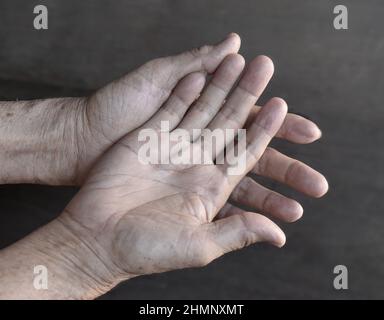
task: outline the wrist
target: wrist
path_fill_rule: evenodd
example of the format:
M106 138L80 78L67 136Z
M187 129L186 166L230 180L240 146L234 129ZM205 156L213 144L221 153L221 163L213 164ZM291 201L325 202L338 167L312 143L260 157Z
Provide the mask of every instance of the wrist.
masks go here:
M60 291L70 293L66 298L73 299L94 299L108 292L119 283L130 278L129 276L125 275L112 263L107 254L87 228L81 225L71 218L70 214L65 212L51 223L44 239L44 242L50 244L45 247L44 254L48 263L53 266L54 278L60 279L59 284L61 287ZM36 246L40 251L41 242Z
M106 255L93 239L84 232L83 228L75 223L65 213L58 218L9 247L0 252L0 299L94 299L109 291L121 281L128 278L121 276L105 257ZM41 266L47 271L46 288L40 290L35 287L34 270L36 266Z
M70 185L75 184L78 174L78 167L80 145L78 139L82 132L83 121L79 120L83 117L86 98L60 98L42 100L11 102L2 102L0 112L2 122L0 128L0 161L1 165L0 174L0 183L34 183Z

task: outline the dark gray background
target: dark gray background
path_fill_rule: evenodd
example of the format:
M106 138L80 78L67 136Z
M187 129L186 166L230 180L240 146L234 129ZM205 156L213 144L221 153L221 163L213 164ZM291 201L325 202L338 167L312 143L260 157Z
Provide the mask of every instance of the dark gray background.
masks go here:
M295 0L188 1L184 0L97 1L93 0L39 1L0 0L0 99L24 99L76 95L88 93L150 59L219 40L230 31L238 32L243 38L241 53L248 59L258 54L267 54L275 61L276 73L270 87L263 97L281 96L287 100L292 111L303 114L316 121L323 131L323 139L308 147L277 142L281 150L310 164L324 173L330 184L330 192L322 199L312 200L271 182L266 184L302 201L305 211L303 219L292 225L282 225L287 233L287 245L281 250L264 245L260 245L227 255L203 269L185 270L137 278L121 285L104 297L108 299L121 298L233 298L259 299L292 298L384 298L384 202L382 196L383 186L383 102L384 1L343 0L349 11L349 31L336 31L333 27L333 7L341 1ZM8 245L58 215L76 190L71 188L17 186L0 186L0 247ZM42 3L49 7L49 31L33 30L33 6ZM349 269L349 291L336 291L333 287L333 266L344 263Z

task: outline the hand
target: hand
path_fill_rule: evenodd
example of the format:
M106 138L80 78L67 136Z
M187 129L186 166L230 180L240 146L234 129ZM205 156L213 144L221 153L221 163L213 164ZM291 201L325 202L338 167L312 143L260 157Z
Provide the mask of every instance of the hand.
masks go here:
M137 149L137 135L140 130L136 130L119 142L98 164L86 184L61 217L5 250L1 250L0 270L8 290L0 293L1 297L72 298L93 298L105 292L122 280L136 275L204 264L224 253L257 241L268 241L280 246L285 242L284 234L274 223L259 214L246 212L228 205L221 209L238 182L248 178L226 176L226 165L194 166L186 168L176 166L171 172L169 166L143 166L133 151ZM249 154L253 152L244 174L250 170L283 120L286 107L281 99L273 99L260 113L260 108L253 106L272 74L272 65L269 59L260 57L252 62L236 89L221 109L222 101L243 68L244 61L239 55L230 55L222 64L215 74L212 81L198 101L184 117L194 95L188 84L192 79L201 78L201 74L191 74L179 83L171 96L155 116L141 128L158 128L160 120L168 120L174 127L193 128L239 128L248 119ZM288 115L277 136L299 143L308 143L319 137L320 132L312 122L295 115ZM33 265L46 264L52 277L49 290L41 292L33 289L28 275ZM6 270L18 270L11 274ZM316 179L311 179L315 186Z
M55 185L81 185L88 171L99 157L114 143L126 134L144 123L159 109L179 81L192 72L212 73L227 55L239 51L240 39L237 34L230 34L224 41L214 46L205 46L174 56L152 60L116 81L99 90L93 96L82 98L66 98L10 102L0 102L0 146L3 152L0 153L0 183L35 183ZM190 77L187 81L192 91L199 92L204 84L204 76Z
M184 91L189 104L195 99L204 86L206 73L213 73L227 55L238 52L240 45L240 39L237 34L231 33L220 43L214 46L208 45L173 56L152 60L121 78L107 85L88 98L84 106L84 116L79 118L81 130L77 139L82 147L78 155L77 168L77 180L81 183L97 158L102 154L113 144L125 135L143 124L154 115L167 99L180 81L179 89Z
M200 94L206 80L202 73L193 73L186 76L177 84L178 77L170 84L164 83L164 79L168 81L171 76L164 77L163 73L174 68L175 62L169 58L152 61L118 81L104 88L91 97L88 107L93 120L88 122L93 128L93 133L88 139L88 145L98 145L101 149L93 153L84 163L92 163L93 159L112 143L128 132L136 128L156 112L171 92L170 88L174 88L171 99L182 99L187 105L191 104ZM327 182L321 174L299 161L290 158L271 148L268 149L251 172L287 184L291 187L310 196L319 197L325 194L328 188ZM299 219L303 213L303 209L299 203L282 195L264 188L249 177L245 177L237 187L231 196L231 200L237 203L289 222ZM296 115L289 114L277 136L281 137L296 143L309 143L319 138L322 134L315 124L308 120ZM215 75L214 83L222 84L228 88L237 79L244 67L243 59L233 56L226 60ZM233 111L223 115L236 118L228 121L228 125L237 120L239 125L235 127L243 127L248 111L248 123L252 122L260 108L256 106L251 109L246 109L239 119L237 113ZM215 112L209 109L202 112L195 107L198 111L186 116L192 119L189 122L192 127L202 118L203 125L207 125L211 117L205 113ZM181 108L174 102L174 106L171 102L170 110L161 112L154 117L158 123L170 112L175 112L172 108ZM232 34L234 43L228 44L225 52L238 50L240 41L236 42L236 35ZM148 84L136 92L132 88L137 88L137 82L141 83ZM164 90L158 90L158 86L169 88L160 100L160 94ZM184 74L189 63L182 62L181 66ZM152 85L146 80L149 74L153 75ZM174 121L181 121L182 114L176 114ZM220 98L214 107L216 112L221 105ZM149 92L155 92L149 96L156 99L143 99ZM144 77L143 81L137 81L137 77ZM180 59L189 53L176 57ZM215 129L214 121L210 128ZM202 104L201 109L207 106ZM181 127L187 128L182 123ZM158 80L159 75L163 76ZM184 123L188 122L187 118Z
M212 47L207 46L176 56L153 60L122 78L101 89L89 98L69 98L1 103L0 115L3 120L0 129L0 145L3 151L0 155L2 166L0 173L0 183L37 183L57 185L81 185L87 173L94 163L110 146L124 135L140 125L157 111L172 89L177 92L173 97L184 96L188 104L200 94L205 81L205 73L213 71L226 55L238 51L241 39L235 34L231 34L219 45ZM252 200L252 206L264 211L274 211L284 207L292 219L299 216L303 209L296 203L280 197L268 196L268 201L263 200L270 192L257 186L247 177L235 193L234 198L241 202L245 201L250 205L248 198ZM310 121L294 115L288 115L281 132L280 136L297 143L309 143L319 138L320 132L315 124ZM323 177L309 168L296 162L292 167L301 177L298 181L290 168L290 185L297 189L307 191L308 195L320 196L326 189L326 183ZM257 173L282 180L281 171L275 170L278 158L285 163L286 168L293 160L268 151L269 157L263 157L261 162L269 165L261 165ZM231 79L238 74L240 67L235 70L223 70ZM202 70L187 75L175 85L179 79L192 70ZM259 107L254 107L250 116L256 114ZM273 177L273 172L281 174ZM205 61L201 66L199 61ZM242 192L247 188L247 193ZM275 204L281 202L280 206Z
M278 226L262 215L233 208L222 210L231 193L244 176L255 166L271 139L277 132L284 120L287 108L283 100L276 98L269 101L258 114L255 120L248 126L246 142L247 146L246 168L241 175L228 175L228 163L219 164L201 165L150 165L141 163L138 154L141 144L137 141L142 128L159 129L159 121L169 120L171 132L177 128L190 129L206 128L215 129L235 128L244 121L268 82L273 72L273 65L267 57L259 57L251 62L247 71L222 108L220 101L225 98L243 67L244 61L240 55L231 55L225 59L211 82L195 104L184 117L189 105L185 99L174 99L177 89L155 116L142 127L124 137L98 162L80 191L67 207L59 219L62 224L92 249L115 275L109 282L115 284L118 279L181 268L205 265L222 254L256 242L267 241L281 247L285 241L284 234ZM201 149L199 142L190 142L195 151ZM226 70L232 70L233 76L227 77Z
M268 146L266 150L251 172L254 174L268 178L287 185L308 196L317 198L323 196L328 190L328 184L323 175L300 161L291 158ZM248 176L244 178L231 194L231 199L233 203L250 208L252 211L261 212L269 216L280 219L286 222L291 222L295 221L301 217L303 213L303 207L296 201L264 187ZM315 124L308 120L298 115L288 113L276 137L287 140L293 143L304 144L311 143L321 137L321 132ZM247 121L247 125L253 122L261 108L256 106L252 109Z

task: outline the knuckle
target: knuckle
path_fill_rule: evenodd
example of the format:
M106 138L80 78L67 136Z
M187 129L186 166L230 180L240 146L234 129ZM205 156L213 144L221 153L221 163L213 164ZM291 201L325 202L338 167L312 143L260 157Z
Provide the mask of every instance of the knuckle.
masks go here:
M249 177L245 177L240 185L239 185L237 193L237 200L249 201L252 199L249 199L250 195L250 193L253 183L253 179Z
M272 211L270 210L273 202L272 200L274 196L274 193L272 192L268 192L268 193L265 197L262 203L261 208L262 212L266 213Z
M300 167L300 162L297 160L293 160L289 165L285 173L284 178L284 182L288 182L294 180L296 170Z

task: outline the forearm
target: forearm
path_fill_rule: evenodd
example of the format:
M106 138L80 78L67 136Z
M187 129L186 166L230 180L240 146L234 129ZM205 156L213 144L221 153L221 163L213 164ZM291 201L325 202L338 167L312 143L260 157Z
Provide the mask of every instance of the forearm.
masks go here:
M56 99L10 102L0 102L0 183L28 183L59 184L72 184L76 174L76 164L79 147L77 138L80 130L78 121L83 112L82 107L85 99L79 98L60 98Z
M59 218L9 247L0 251L0 299L93 299L107 292L123 279L119 279L118 272L103 259L104 254L91 238L79 238L74 230L68 227L65 219ZM42 288L37 285L40 279L35 278L43 275L34 274L34 269L37 265L47 269L47 288Z

